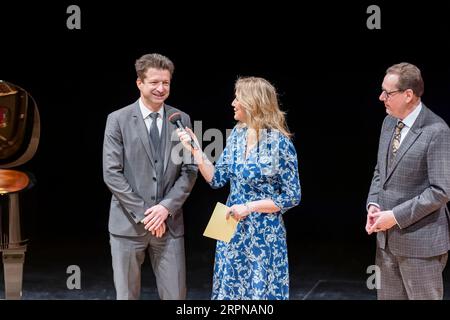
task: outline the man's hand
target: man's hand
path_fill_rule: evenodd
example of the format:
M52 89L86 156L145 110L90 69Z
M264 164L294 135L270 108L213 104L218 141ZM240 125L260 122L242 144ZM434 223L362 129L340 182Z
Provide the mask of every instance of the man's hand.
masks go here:
M393 227L397 223L392 210L387 210L389 211L381 211L373 213L372 215L375 220L374 224L369 228L368 233L369 234L373 233L374 232L378 232L387 230Z
M166 226L165 222L163 222L160 227L153 231L152 230L152 235L156 236L157 238L161 238L164 234L166 230Z
M145 229L153 233L155 231L159 228L161 227L161 226L167 218L169 214L168 210L163 206L158 204L150 208L144 213L146 217L141 221L145 226Z
M374 224L376 220L374 215L375 213L380 212L380 208L374 205L370 205L368 209L366 225L365 228L367 233L370 234L369 231L370 229Z

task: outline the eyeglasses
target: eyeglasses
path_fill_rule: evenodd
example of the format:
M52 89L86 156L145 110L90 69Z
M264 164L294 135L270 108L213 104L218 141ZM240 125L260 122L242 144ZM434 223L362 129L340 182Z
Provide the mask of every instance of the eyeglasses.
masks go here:
M388 92L386 90L382 90L381 96L386 98L386 100L389 100L394 94L399 92L403 92L405 90L396 90Z

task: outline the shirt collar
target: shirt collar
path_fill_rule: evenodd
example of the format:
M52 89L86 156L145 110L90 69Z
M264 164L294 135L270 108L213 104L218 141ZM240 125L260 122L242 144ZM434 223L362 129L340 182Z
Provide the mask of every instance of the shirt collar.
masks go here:
M410 128L412 127L420 112L422 108L422 103L420 102L416 108L406 117L401 121L406 125L404 126L406 126Z
M139 98L139 102L138 100L140 110L142 115L143 119L146 119L154 111L149 110L143 103L141 98ZM158 112L161 119L163 119L164 113L164 106L162 106L159 110Z

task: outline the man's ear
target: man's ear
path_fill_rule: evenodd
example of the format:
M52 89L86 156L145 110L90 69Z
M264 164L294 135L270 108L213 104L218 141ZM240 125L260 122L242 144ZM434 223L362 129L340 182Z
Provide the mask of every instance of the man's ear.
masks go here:
M412 101L415 95L412 89L408 89L405 91L406 95L406 100L408 103Z
M137 87L140 89L143 84L143 81L138 77L136 81Z

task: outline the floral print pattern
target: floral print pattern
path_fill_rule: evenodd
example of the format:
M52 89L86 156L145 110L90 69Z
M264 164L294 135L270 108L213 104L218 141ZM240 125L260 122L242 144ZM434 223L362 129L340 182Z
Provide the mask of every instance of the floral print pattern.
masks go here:
M299 203L301 194L296 150L290 139L276 130L263 130L260 134L259 143L248 152L245 159L247 128L235 127L228 138L225 149L216 164L213 178L210 184L213 188L218 188L230 183L230 192L226 205L230 206L236 204L244 204L250 201L272 199L281 210L272 214L253 212L238 223L236 232L229 243L217 240L214 269L212 299L227 300L262 300L289 299L289 276L285 226L283 221L282 214Z

